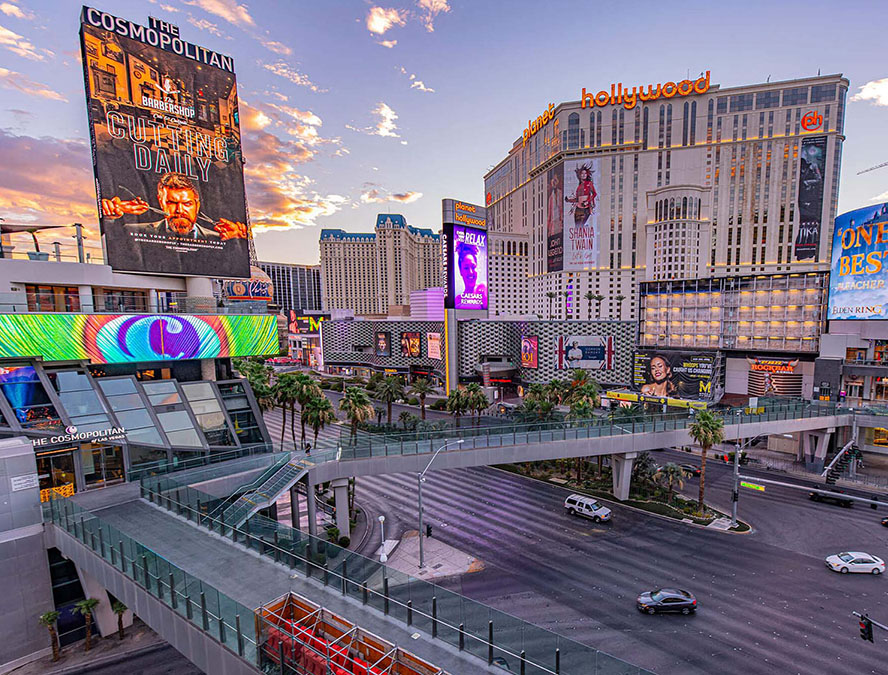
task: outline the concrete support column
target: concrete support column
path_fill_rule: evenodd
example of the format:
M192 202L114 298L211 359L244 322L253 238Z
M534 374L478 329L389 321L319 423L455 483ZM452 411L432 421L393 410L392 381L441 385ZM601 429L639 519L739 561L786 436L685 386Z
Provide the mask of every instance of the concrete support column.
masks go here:
M308 524L309 534L317 537L317 525L316 502L316 485L306 476L307 494L307 510L309 523Z
M93 611L93 620L99 633L104 638L117 632L117 615L112 611L111 601L105 588L93 577L77 565L77 572L86 598L95 598L100 601ZM133 613L129 608L123 615L123 627L130 627L133 622Z
M297 487L298 483L290 487L291 515L291 526L298 531L300 528L300 522L301 516L300 512L299 497Z
M81 312L88 313L95 313L95 310L92 287L88 285L78 286L78 292L81 310Z
M29 439L22 437L0 439L0 570L4 591L0 596L0 611L3 639L0 643L0 664L23 664L48 652L49 648L48 632L36 620L41 614L54 609L49 566L44 538L39 485L34 449Z
M348 498L348 484L349 482L347 478L341 478L332 481L332 486L334 493L336 513L335 514L336 526L339 530L341 536L346 536L350 537L350 516Z
M216 381L216 364L214 359L200 359L201 373L201 378L205 381Z
M160 312L159 302L158 291L155 289L148 289L148 309L151 314Z
M623 454L614 454L610 456L611 461L613 488L613 492L616 498L621 501L628 499L631 482L631 477L634 460L638 455L637 451Z

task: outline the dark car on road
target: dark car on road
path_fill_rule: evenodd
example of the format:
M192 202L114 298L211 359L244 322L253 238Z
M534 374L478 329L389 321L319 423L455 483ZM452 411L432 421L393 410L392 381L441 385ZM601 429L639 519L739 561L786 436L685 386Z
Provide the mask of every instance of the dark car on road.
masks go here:
M827 502L848 508L853 507L853 500L847 498L841 490L835 489L831 489L826 492L810 492L809 497L812 501L821 502Z
M697 608L697 601L694 595L687 591L673 588L665 588L641 593L637 599L637 609L648 614L667 612L679 612L686 615L695 612Z
M888 518L883 518L881 521L882 526L887 527L888 527Z
M692 464L681 464L680 466L682 470L691 476L695 477L699 477L701 474L701 470L699 466Z

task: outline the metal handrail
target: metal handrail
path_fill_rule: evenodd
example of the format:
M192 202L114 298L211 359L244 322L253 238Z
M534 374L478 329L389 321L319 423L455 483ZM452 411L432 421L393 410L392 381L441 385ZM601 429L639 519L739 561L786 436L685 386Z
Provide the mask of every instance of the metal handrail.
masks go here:
M325 578L338 579L343 589L349 583L356 585L360 583L315 562L306 557L257 536L250 531L228 525L223 520L211 518L189 505L147 487L143 484L143 495L162 509L165 502L169 511L181 515L183 511L187 513L186 517L190 522L192 513L197 523L206 527L212 532L219 531L224 538L229 531L235 543L241 543L250 548L250 541L262 542L260 551L267 555L270 553L276 560L290 560L298 561L306 566L306 578L313 578L309 571L312 567L323 572ZM518 654L475 635L460 626L455 625L385 594L369 588L364 581L360 586L363 593L380 598L384 604L394 604L403 608L413 616L422 616L440 625L458 632L463 638L467 637L489 647L530 664L548 675L558 675L558 672L534 661L522 654ZM533 625L499 610L494 610L520 623L525 624L541 632L549 633L559 640L576 644L580 648L604 655L621 663L631 664L600 650L582 644L538 626ZM353 552L353 555L381 565L384 579L387 566ZM308 534L309 544L323 541ZM409 577L410 582L430 583L426 581ZM649 672L633 664L640 674ZM486 607L481 603L465 598L470 602ZM172 504L176 504L176 509L169 508ZM201 494L198 490L187 488L192 491Z
M245 649L240 648L241 640L245 640L255 647L258 662L258 643L240 629L239 622L231 626L221 614L217 616L207 609L204 602L198 603L192 600L191 595L182 593L160 576L153 574L146 563L142 564L137 559L127 556L123 549L114 548L113 542L104 542L100 536L99 540L100 552L95 551L95 532L90 532L90 543L87 543L87 528L84 524L87 520L84 514L88 515L90 520L101 523L101 519L91 512L75 506L73 512L69 514L69 507L73 503L66 499L51 499L47 508L53 523L107 563L104 553L106 544L113 562L115 555L120 561L124 575L127 563L133 571L132 580L139 585L139 576L143 580L149 580L147 584L141 584L150 595L151 580L158 589L157 596L161 601L165 601L166 593L163 589L169 589L171 601L171 609L176 610L180 597L186 604L186 616L190 618L199 615L203 620L203 625L208 625L210 619L214 620L220 625L230 628L237 637L239 647L237 656L244 658ZM124 534L127 538L140 546L158 560L163 560L170 569L178 571L184 575L193 576L154 551ZM193 624L198 627L209 637L231 651L225 641L214 636L209 630L192 620ZM81 536L77 536L77 515L79 515ZM64 504L64 520L60 508L55 508L54 504ZM214 588L220 599L224 598L232 600ZM69 515L73 519L73 525L69 530L68 521ZM235 618L240 619L240 613ZM116 529L109 525L109 529Z

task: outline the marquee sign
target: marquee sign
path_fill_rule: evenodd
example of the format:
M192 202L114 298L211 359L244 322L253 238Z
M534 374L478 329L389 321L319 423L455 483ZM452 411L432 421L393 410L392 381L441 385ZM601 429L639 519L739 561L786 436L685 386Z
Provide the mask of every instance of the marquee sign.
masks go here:
M755 371L775 373L793 373L800 359L782 359L755 357L746 357L751 371Z

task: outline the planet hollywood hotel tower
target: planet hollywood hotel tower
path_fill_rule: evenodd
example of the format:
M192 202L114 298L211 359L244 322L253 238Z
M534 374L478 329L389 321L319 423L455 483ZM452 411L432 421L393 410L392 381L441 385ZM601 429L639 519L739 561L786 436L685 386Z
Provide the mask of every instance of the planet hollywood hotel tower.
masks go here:
M695 78L666 82L579 83L579 99L555 104L543 100L504 159L484 176L491 250L490 305L502 314L532 312L544 318L589 319L637 319L639 282L716 277L826 271L838 193L847 80L838 74L725 88L712 82L707 70ZM605 296L600 302L586 297L590 294Z

